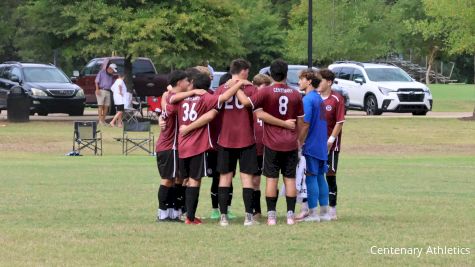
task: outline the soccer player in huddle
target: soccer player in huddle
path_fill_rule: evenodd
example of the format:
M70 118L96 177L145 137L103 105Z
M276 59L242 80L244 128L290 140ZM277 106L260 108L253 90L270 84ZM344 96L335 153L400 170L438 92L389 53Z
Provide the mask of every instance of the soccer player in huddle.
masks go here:
M327 160L327 125L323 105L323 101L315 86L321 86L320 80L313 69L303 70L299 77L299 85L302 90L305 90L305 96L303 100L305 113L304 121L299 134L299 143L303 145L302 152L306 160L306 179L309 214L304 219L304 221L329 221L330 219L328 212L328 186L324 176L327 168L326 162ZM317 213L317 207L320 203L320 214Z
M203 176L207 176L206 152L212 148L212 144L210 137L209 125L207 124L196 129L186 132L187 126L211 110L216 109L220 109L224 102L228 101L236 92L239 88L237 86L222 93L218 93L214 95L207 93L203 95L197 95L186 98L176 104L171 112L177 114L178 122L182 134L178 135L179 166L181 175L188 178L185 201L187 213L185 224L202 224L201 220L195 217L195 214L198 202L201 179ZM211 81L208 75L199 73L193 75L192 80L193 88L200 89L208 89Z
M178 153L177 148L178 136L177 119L176 114L170 114L166 111L172 104L192 95L201 95L207 92L203 90L195 90L187 91L190 85L188 74L180 70L170 73L169 83L171 87L170 91L164 94L162 100L162 113L160 119L165 125L161 131L156 144L156 158L158 170L161 177L160 186L158 192L158 197L159 207L157 213L157 222L172 220L179 220L180 216L184 191L182 186L183 180L178 174Z
M287 214L287 224L291 225L295 224L294 215L296 200L296 187L295 182L296 168L298 161L298 131L292 130L264 122L264 131L263 135L264 153L263 173L266 177L266 199L268 211L267 225L275 225L277 218L276 214L277 194L277 186L280 173L283 175L286 188ZM236 94L242 104L247 106L251 106L255 110L261 109L276 118L282 120L297 120L297 126L301 125L304 115L302 98L299 92L289 87L286 82L288 67L287 63L282 60L275 60L270 67L271 78L275 81L271 86L263 88L255 94L249 96L240 91Z
M338 166L338 162L341 143L342 129L345 118L345 108L344 99L341 94L336 92L331 89L335 76L333 72L328 69L321 69L319 73L322 79L320 85L317 90L320 94L323 100L324 111L327 124L327 129L328 139L327 143L328 155L328 170L326 174L326 178L329 190L329 214L332 220L336 220L337 218L336 208L337 202L337 191L336 174Z

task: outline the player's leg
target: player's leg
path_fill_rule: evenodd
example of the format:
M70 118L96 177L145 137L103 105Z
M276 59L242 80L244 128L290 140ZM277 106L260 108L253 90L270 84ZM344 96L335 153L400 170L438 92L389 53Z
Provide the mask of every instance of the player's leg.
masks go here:
M337 220L337 214L336 210L337 200L337 189L336 174L338 165L339 153L338 151L330 151L330 153L328 159L328 171L326 177L329 189L329 213L332 220Z
M219 219L220 213L219 215L218 196L219 174L216 169L217 167L217 151L208 151L207 154L208 167L207 172L208 177L212 177L212 182L210 190L210 195L211 199L212 209L210 217L212 219Z
M287 152L281 152L279 161L282 171L284 178L284 182L286 189L287 216L287 224L291 225L295 224L294 214L295 212L296 199L297 193L295 181L296 171L297 165L299 160L298 155L298 150Z
M310 156L306 156L306 160L307 168L306 172L307 198L308 199L309 215L303 221L312 221L319 222L320 218L318 215L317 208L319 196L318 177L317 177L319 170L319 160Z
M330 216L328 212L329 211L328 207L329 201L328 184L325 178L325 168L326 170L325 161L320 161L318 162L319 166L319 170L317 174L317 178L319 190L319 200L318 200L320 207L320 211L319 218L320 216L320 221L329 221L331 220Z
M258 169L257 173L253 176L253 186L254 190L253 195L253 214L255 219L259 219L261 216L262 211L261 210L261 206L260 202L261 194L260 188L262 169L263 162L263 157L261 156L257 156L258 160Z
M254 190L253 179L253 175L258 171L257 154L256 148L255 144L248 147L240 149L239 159L240 171L240 175L243 188L243 198L245 209L245 217L244 226L250 226L255 223L253 216L253 198Z
M277 160L277 155L276 151L274 151L264 146L263 167L263 175L266 176L266 201L268 213L268 218L267 225L275 225L277 217L276 214L276 209L278 190L277 191L279 172L279 168Z
M174 183L174 155L173 150L164 151L158 152L156 157L157 163L157 167L160 174L161 178L160 186L158 192L158 196L159 208L157 212L157 221L165 221L169 219L169 211L168 211L170 199L170 194L169 194Z
M201 180L202 177L206 176L207 165L206 162L206 153L202 153L189 158L189 172L190 178L188 182L188 186L186 192L187 219L184 223L191 224L202 224L201 220L195 217L196 210L197 210Z
M220 174L219 184L218 191L218 199L220 212L221 214L220 223L222 226L226 226L229 224L227 215L228 211L229 195L230 191L230 187L237 162L237 155L233 148L231 149L219 147L218 150L218 171Z

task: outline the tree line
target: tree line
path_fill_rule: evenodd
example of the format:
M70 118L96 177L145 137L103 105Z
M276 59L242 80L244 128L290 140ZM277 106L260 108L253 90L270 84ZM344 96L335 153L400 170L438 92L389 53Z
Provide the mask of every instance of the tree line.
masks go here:
M92 57L111 55L119 55L131 59L138 56L151 57L161 71L192 66L207 60L218 70L224 70L232 58L242 57L251 61L254 72L270 63L272 59L282 58L293 64L307 64L307 22L308 0L87 0L77 1L55 0L1 0L0 7L3 25L0 29L0 61L13 60L52 62L55 58L59 66L69 73L79 68ZM455 76L461 82L474 83L475 39L475 0L313 0L314 29L313 60L316 66L324 66L336 60L354 60L367 61L386 57L391 54L407 57L425 59L429 67L436 61L455 62Z

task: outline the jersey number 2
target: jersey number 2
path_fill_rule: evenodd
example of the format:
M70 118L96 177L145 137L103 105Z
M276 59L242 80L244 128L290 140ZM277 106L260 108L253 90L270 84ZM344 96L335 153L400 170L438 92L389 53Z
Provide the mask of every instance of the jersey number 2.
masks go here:
M198 115L197 111L195 109L196 102L191 105L191 109L189 103L185 103L181 106L184 110L183 118L182 119L183 121L187 121L189 119L190 121L194 121L197 119Z

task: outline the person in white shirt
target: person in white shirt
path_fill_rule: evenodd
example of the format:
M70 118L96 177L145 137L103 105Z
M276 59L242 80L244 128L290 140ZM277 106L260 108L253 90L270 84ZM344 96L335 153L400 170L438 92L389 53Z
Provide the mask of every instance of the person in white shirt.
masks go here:
M127 93L127 89L126 85L124 81L125 75L121 73L114 83L111 87L111 90L113 94L113 97L116 109L116 115L115 115L110 123L110 127L114 127L116 122L118 127L123 127L122 119L122 115L124 110L125 98Z

